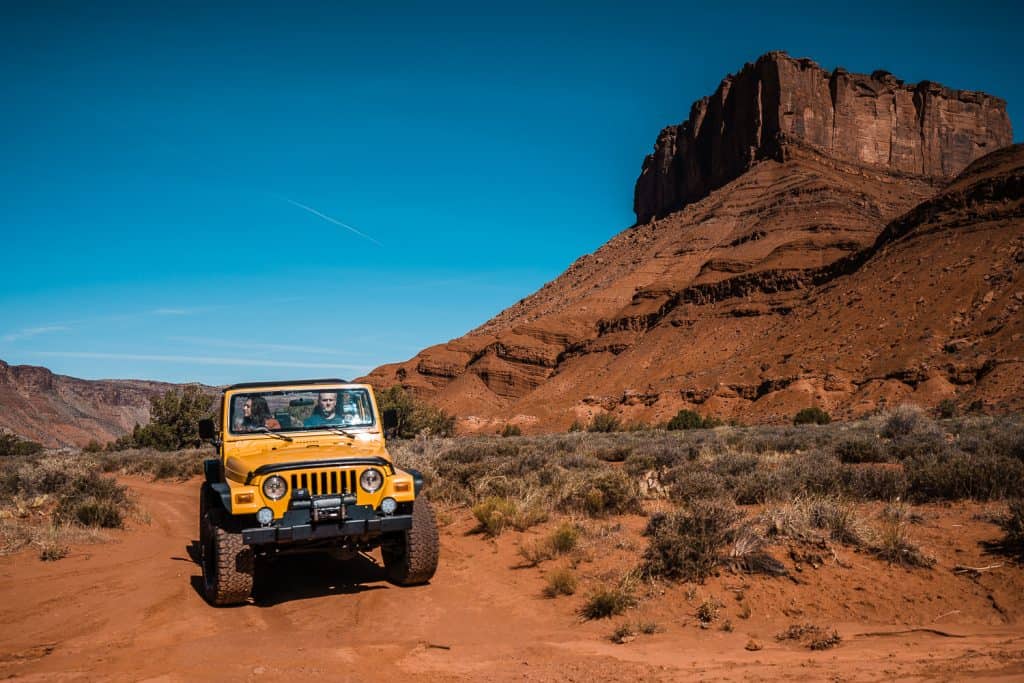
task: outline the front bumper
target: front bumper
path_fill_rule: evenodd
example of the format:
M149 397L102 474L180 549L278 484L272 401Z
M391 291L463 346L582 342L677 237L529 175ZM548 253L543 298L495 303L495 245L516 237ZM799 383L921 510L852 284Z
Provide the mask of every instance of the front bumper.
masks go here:
M328 520L313 523L307 511L290 511L280 520L270 526L242 529L242 542L249 545L286 544L346 537L364 537L411 529L413 525L411 514L397 514L389 516L378 516L371 508L364 506L346 506L344 519Z

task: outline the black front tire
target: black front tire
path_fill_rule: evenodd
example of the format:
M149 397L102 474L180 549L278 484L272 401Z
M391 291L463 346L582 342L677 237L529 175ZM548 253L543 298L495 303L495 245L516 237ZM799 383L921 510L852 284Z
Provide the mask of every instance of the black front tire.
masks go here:
M392 583L402 586L420 585L428 582L434 575L437 567L439 555L439 537L434 514L430 502L423 498L419 498L414 501L412 515L413 527L382 545L381 552L388 578Z
M204 596L210 604L217 606L235 605L247 602L252 593L255 573L255 563L252 548L242 542L242 534L226 531L219 522L221 517L216 510L207 510L201 521L201 541L203 557L202 565Z

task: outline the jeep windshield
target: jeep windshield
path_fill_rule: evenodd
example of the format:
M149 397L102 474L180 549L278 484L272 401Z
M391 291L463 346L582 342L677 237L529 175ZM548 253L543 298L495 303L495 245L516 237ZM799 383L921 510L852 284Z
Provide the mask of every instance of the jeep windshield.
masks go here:
M313 390L257 391L234 394L231 399L230 410L230 429L232 434L294 432L317 430L343 431L355 428L373 427L375 423L371 399L367 390L360 388L345 388L319 387Z

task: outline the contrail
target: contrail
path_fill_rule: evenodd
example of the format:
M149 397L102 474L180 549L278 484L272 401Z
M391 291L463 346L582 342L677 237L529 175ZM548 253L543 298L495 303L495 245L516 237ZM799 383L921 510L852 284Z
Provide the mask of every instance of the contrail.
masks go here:
M382 247L385 246L372 237L347 224L332 217L322 213L313 208L288 198L282 198L287 202L331 223L347 229L361 237L370 241Z

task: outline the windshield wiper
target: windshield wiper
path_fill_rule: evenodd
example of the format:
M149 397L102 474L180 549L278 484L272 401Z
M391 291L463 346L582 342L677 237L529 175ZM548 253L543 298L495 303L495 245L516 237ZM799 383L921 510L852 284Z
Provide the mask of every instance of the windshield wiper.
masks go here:
M337 426L325 425L321 428L336 433L341 434L349 438L355 439L356 438L355 434Z
M283 434L281 434L271 430L265 426L260 427L256 427L251 431L267 434L280 439L292 442L294 439Z

